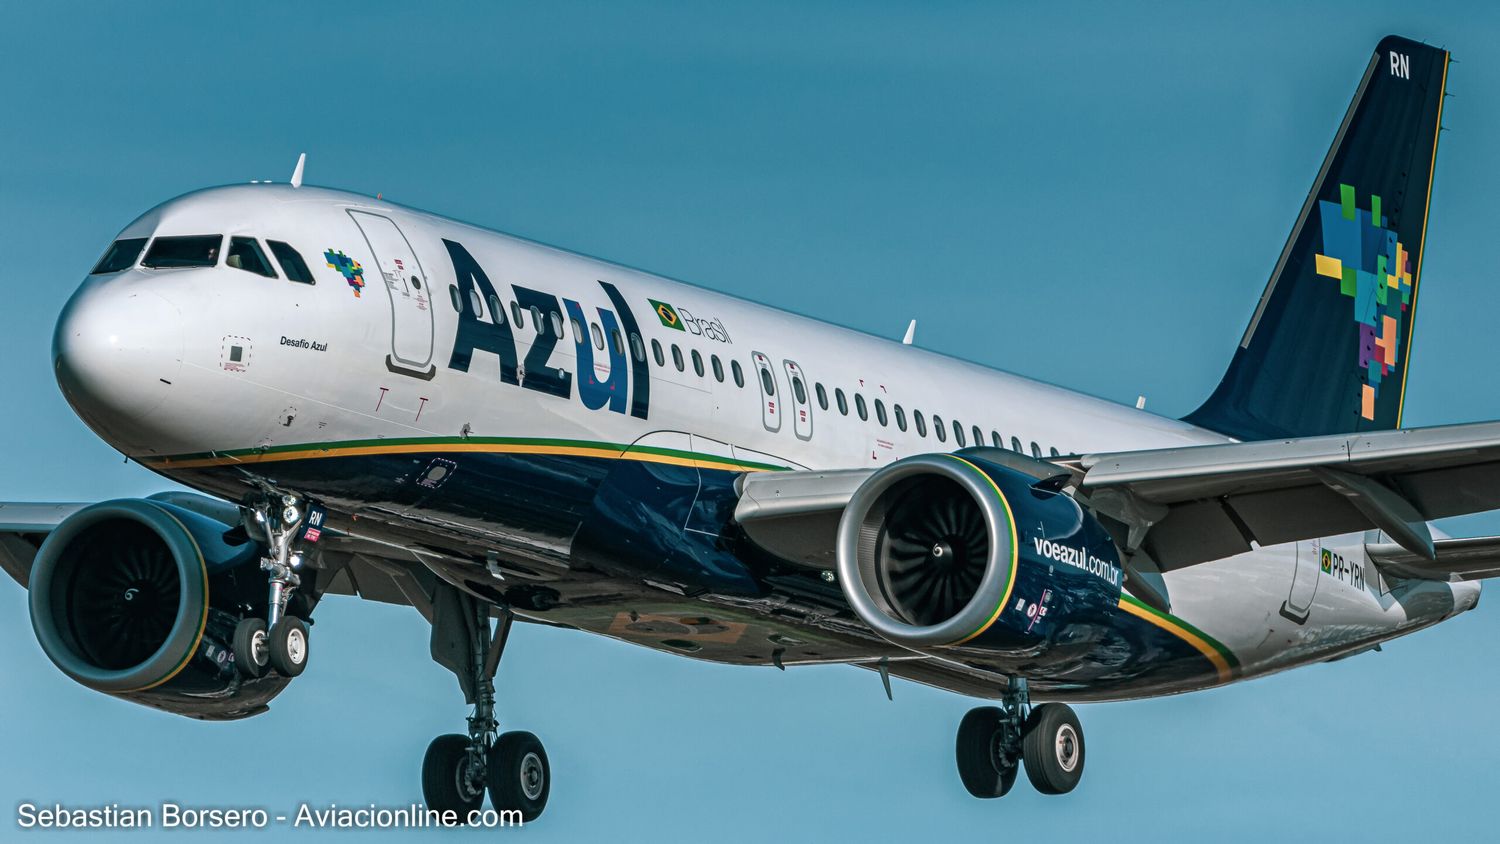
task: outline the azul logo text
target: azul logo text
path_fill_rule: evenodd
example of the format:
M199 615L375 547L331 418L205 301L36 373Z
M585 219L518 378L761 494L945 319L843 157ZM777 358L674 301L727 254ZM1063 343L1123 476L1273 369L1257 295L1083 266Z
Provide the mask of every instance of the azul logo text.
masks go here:
M458 281L455 301L460 313L448 368L468 373L477 350L498 357L500 382L567 399L575 394L589 410L605 409L643 419L648 418L650 395L649 363L641 352L639 327L624 299L613 283L598 282L614 309L595 307L597 321L593 321L579 302L517 285L510 285L519 314L529 314L534 333L524 359L520 360L515 331L523 328L519 318L514 326L505 317L495 285L464 245L444 239ZM596 350L586 330L576 330L572 345L578 376L553 362L553 354L560 342L566 342L566 325L595 325L609 341L599 353L608 357L596 363Z

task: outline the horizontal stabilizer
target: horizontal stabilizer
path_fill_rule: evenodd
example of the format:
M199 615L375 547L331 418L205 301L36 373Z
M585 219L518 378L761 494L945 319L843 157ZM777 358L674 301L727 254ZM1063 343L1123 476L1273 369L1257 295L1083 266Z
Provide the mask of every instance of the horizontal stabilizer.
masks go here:
M1483 579L1500 576L1500 536L1480 537L1436 540L1435 544L1436 558L1430 561L1393 543L1371 544L1366 548L1371 560L1385 576L1392 578L1430 580L1446 582Z

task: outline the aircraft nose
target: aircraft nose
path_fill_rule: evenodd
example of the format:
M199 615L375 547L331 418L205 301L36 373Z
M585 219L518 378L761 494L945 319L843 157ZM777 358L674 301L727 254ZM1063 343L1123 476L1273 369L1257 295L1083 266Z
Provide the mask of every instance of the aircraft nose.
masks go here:
M143 434L149 431L151 415L168 399L180 369L183 347L181 313L171 301L151 290L108 283L97 286L84 285L70 300L60 316L53 337L54 374L68 402L86 423L113 445L141 447Z

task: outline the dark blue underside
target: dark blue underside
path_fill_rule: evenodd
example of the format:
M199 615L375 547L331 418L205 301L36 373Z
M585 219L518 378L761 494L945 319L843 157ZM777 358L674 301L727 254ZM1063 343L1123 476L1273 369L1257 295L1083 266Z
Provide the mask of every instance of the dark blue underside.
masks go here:
M166 472L172 479L236 501L246 492L246 470L322 501L336 517L358 515L362 523L376 521L472 562L476 578L486 581L482 547L534 556L552 555L567 574L553 585L557 603L538 612L542 617L595 632L617 634L618 615L647 608L748 623L753 637L807 642L803 648L788 644L779 659L843 659L911 656L854 623L838 585L824 582L816 572L773 559L748 542L733 523L735 472L585 456L435 451L431 453L337 456ZM1057 564L1039 564L1023 555L1011 600L992 633L962 651L964 661L1000 674L1028 676L1035 689L1062 697L1121 696L1149 689L1198 687L1218 680L1214 666L1184 640L1118 609L1097 578ZM735 663L765 664L776 648L703 641L693 656ZM1017 600L1034 602L1051 592L1049 615L1032 625ZM954 675L952 683L936 683L971 694L985 693L971 680ZM668 651L675 647L652 640L632 640Z

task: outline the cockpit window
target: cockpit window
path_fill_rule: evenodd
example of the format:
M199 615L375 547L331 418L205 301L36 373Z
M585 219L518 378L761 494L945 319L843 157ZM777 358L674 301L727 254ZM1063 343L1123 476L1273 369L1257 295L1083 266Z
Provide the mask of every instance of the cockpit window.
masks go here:
M147 238L119 239L112 244L90 273L97 274L115 273L131 268L135 263L147 241Z
M226 259L226 266L243 270L267 277L275 278L276 274L256 240L250 237L232 237Z
M284 242L267 239L267 243L289 280L296 282L311 284L315 283L314 278L307 265L299 253L291 246Z
M153 241L142 262L142 266L154 268L212 267L217 264L222 240L222 235L199 235L158 237Z

